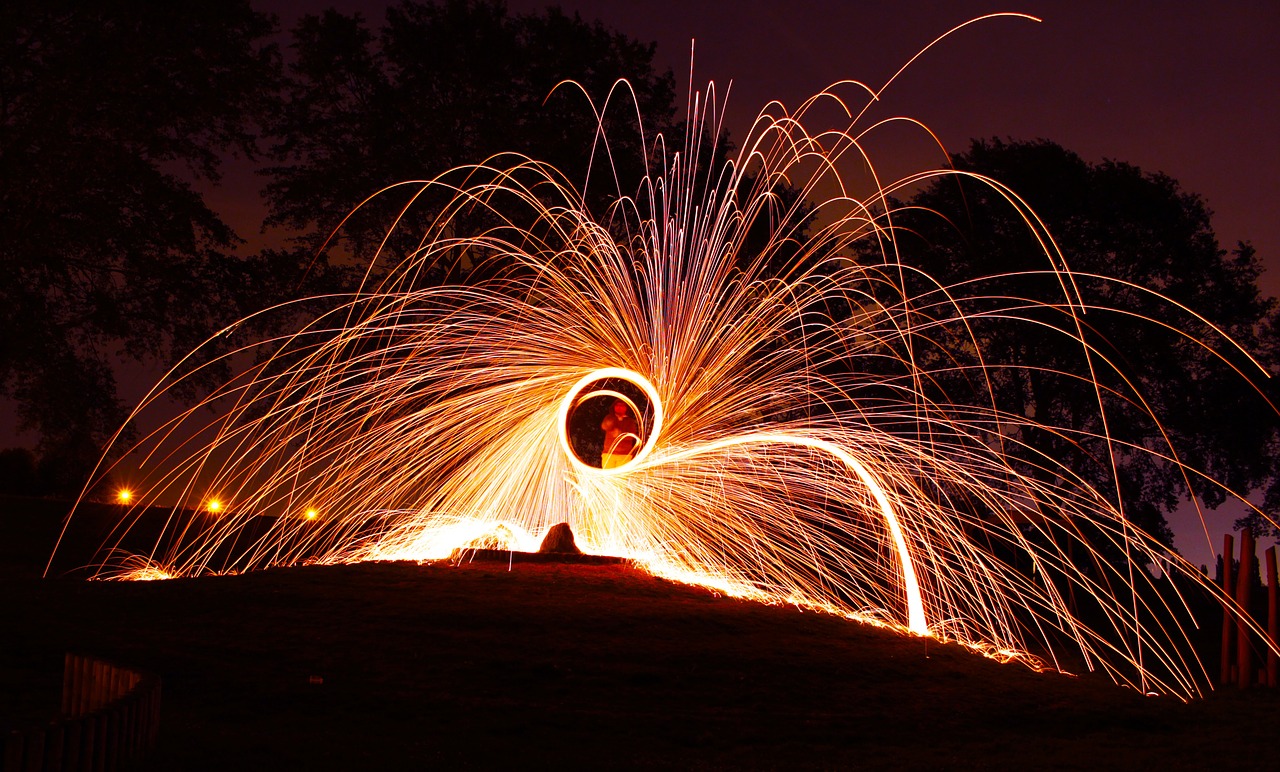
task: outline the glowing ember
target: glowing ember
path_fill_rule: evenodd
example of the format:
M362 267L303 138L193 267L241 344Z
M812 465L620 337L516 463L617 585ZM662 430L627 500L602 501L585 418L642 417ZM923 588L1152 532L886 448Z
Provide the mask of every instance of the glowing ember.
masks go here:
M209 412L191 409L139 443L153 473L138 502L191 508L196 490L226 490L237 506L198 527L174 517L157 539L159 573L185 576L296 563L445 558L458 547L535 550L549 527L567 521L584 552L627 556L654 573L741 597L794 604L964 644L989 656L1060 667L1062 654L1146 690L1195 695L1208 683L1186 632L1193 626L1182 602L1139 567L1159 559L1179 578L1210 588L1204 576L1126 520L1115 490L1098 490L1052 458L1031 472L1001 452L1025 430L1073 433L1000 406L986 368L971 372L980 398L940 395L939 377L955 360L919 354L949 345L981 351L954 299L965 287L910 291L925 277L895 259L891 194L949 172L927 171L887 185L843 170L867 168L861 106L881 97L842 83L787 114L776 103L761 115L734 158L707 173L708 159L666 151L678 138L647 142L651 176L618 193L618 203L603 213L587 212L583 196L546 165L511 156L417 185L454 196L429 234L386 275L288 337L262 342L259 363L207 398L218 418L206 427L194 423ZM1046 246L1037 270L1057 273L1063 296L1048 303L1012 298L1002 314L1032 319L1038 307L1074 315L1083 308L1069 271L1034 217L993 180ZM697 148L720 135L715 101L695 94L682 147ZM477 269L467 286L420 286L418 278L460 259ZM778 194L783 180L819 206L811 235L805 206ZM809 127L816 105L839 108L847 123ZM326 517L296 517L298 501L324 501ZM857 261L851 244L879 244L880 260ZM133 577L107 559L101 574ZM157 387L141 411L175 384ZM1106 366L1085 350L1091 368Z
M155 581L173 579L176 575L157 563L143 556L133 555L124 555L115 566L102 570L96 578L129 581Z
M133 492L127 488L123 488L118 491L116 497L117 502L121 504L127 504L131 502L133 498Z

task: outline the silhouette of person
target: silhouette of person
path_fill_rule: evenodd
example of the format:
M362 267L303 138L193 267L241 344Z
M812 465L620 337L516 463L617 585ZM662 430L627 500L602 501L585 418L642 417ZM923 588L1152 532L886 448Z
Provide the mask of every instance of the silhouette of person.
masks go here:
M608 469L619 467L630 461L638 450L639 440L639 429L636 419L632 416L626 403L622 399L614 400L611 412L602 420L601 428L604 433L604 440L601 464L601 468Z

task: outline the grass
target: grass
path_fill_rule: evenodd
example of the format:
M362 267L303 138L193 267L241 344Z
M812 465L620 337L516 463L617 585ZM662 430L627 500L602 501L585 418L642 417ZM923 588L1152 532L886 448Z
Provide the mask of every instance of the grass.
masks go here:
M14 727L54 712L63 652L83 652L157 673L165 680L161 740L147 767L168 770L274 769L494 768L554 766L564 768L1174 768L1273 768L1278 759L1272 740L1280 701L1275 692L1224 692L1186 706L1172 698L1146 698L1102 678L1037 674L1017 664L1001 665L958 648L849 623L829 616L723 598L707 591L658 580L626 565L482 561L459 565L391 563L281 569L236 576L144 583L85 582L74 578L39 579L47 554L48 514L19 514L12 505L0 518L0 600L4 609L0 717Z

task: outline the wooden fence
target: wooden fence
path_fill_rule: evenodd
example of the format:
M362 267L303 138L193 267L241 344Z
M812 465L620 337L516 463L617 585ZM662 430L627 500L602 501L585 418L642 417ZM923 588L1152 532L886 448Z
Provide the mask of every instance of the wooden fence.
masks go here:
M1255 661L1255 648L1249 625L1224 601L1220 679L1222 685L1237 685L1242 690L1256 684L1276 688L1279 662L1276 652L1280 614L1278 609L1277 554L1274 546L1265 550L1264 559L1266 577L1267 609L1266 641L1259 641L1261 650L1265 650L1265 660ZM1255 557L1255 544L1252 532L1247 529L1242 532L1238 575L1233 578L1234 547L1232 534L1225 534L1222 558L1222 588L1227 598L1234 597L1237 608L1248 614L1252 606L1253 564Z
M159 723L161 689L159 678L88 657L67 654L65 658L61 716L44 727L10 732L0 738L0 758L3 772L105 772L125 768L155 745Z

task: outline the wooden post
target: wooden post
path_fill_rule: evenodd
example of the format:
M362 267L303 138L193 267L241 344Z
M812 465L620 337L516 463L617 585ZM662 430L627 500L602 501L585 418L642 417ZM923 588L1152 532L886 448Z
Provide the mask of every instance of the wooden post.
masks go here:
M77 687L77 715L87 715L91 710L92 686L94 674L94 660L87 657L80 657L79 672Z
M70 772L79 772L81 767L83 720L79 718L64 722L63 728L64 734L64 751L61 769Z
M1232 632L1234 627L1232 617L1230 600L1234 590L1232 566L1234 555L1234 546L1232 534L1225 534L1222 556L1222 581L1224 618L1222 632L1220 685L1228 685L1232 679L1231 667L1232 661Z
M121 728L121 711L118 705L114 703L105 708L107 728L106 739L106 746L104 751L105 759L105 769L116 770L120 766Z
M96 723L93 716L85 716L80 719L81 723L81 732L80 755L78 772L94 772L94 750L96 746Z
M71 703L69 716L76 717L83 715L83 704L85 689L85 659L77 655L73 659L72 680L70 690L70 699Z
M128 761L132 754L133 720L133 700L131 696L125 696L117 705L120 715L121 726L120 737L121 748L120 755L122 762Z
M109 700L110 678L110 667L104 662L94 659L93 666L92 696L90 706L91 711L99 711Z
M150 689L150 694L152 709L152 715L150 721L150 735L148 739L149 744L148 748L154 748L157 742L161 718L161 703L162 685L161 681L153 676L153 680Z
M80 763L78 772L94 772L94 752L97 745L97 723L94 716L84 716L81 721Z
M0 761L0 768L5 772L22 772L24 746L22 733L16 730L12 730L4 737L3 748L3 757Z
M46 741L44 763L44 770L63 770L63 764L65 741L64 721L56 720L50 724L46 732Z
M86 656L83 660L83 679L81 683L81 691L82 695L80 701L82 715L88 715L94 710L93 701L97 670L97 661Z
M93 727L93 733L94 741L91 754L93 772L106 772L107 749L109 740L106 712L98 711L88 717Z
M1277 654L1276 649L1280 644L1280 618L1278 618L1278 600L1280 596L1277 585L1277 561L1276 546L1271 546L1265 552L1266 567L1268 587L1268 629L1269 645L1267 653L1266 683L1269 688L1277 688L1277 675L1280 664L1280 658Z
M1242 611L1237 623L1237 662L1238 684L1241 689L1249 688L1253 679L1252 654L1248 623L1250 619L1252 576L1252 565L1255 554L1254 540L1251 530L1247 528L1242 533L1240 565L1237 577L1237 602Z
M23 772L43 772L44 767L45 733L43 729L31 729L24 732L24 743L25 747Z
M64 717L73 715L73 701L76 659L75 655L68 652L64 658L64 668L61 713Z
M136 690L131 696L130 719L131 732L130 743L130 757L135 758L141 756L145 749L142 738L145 730L145 704L143 700L143 695Z

